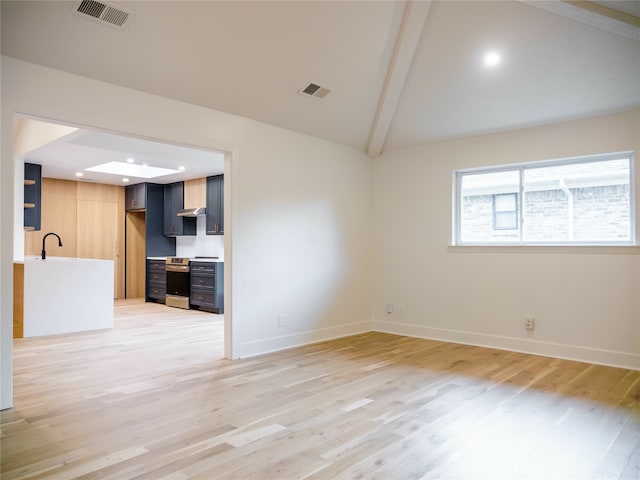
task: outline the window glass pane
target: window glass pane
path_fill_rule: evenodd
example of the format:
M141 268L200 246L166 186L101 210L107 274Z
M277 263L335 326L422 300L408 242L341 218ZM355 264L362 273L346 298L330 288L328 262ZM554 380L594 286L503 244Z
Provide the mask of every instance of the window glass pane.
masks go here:
M631 240L630 217L630 162L628 158L623 159L581 163L544 167L527 167L524 172L523 236L524 242L546 242L627 241Z
M495 222L507 222L512 221L511 212L506 211L506 216L499 220L497 215L494 221L494 195L511 193L516 195L519 190L520 175L518 170L485 173L475 173L463 174L461 179L460 206L460 242L519 242L519 225L514 229L505 229L496 228ZM504 196L511 199L515 196Z

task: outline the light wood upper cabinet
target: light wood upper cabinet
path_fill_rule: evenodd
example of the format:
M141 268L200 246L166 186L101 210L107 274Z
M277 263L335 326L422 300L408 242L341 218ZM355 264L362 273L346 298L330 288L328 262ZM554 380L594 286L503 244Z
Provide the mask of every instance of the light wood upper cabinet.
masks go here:
M184 209L206 207L206 179L205 177L197 179L184 181Z

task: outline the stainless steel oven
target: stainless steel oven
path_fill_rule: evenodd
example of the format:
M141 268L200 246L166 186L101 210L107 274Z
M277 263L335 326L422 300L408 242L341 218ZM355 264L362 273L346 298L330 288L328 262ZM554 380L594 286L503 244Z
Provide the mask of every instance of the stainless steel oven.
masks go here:
M189 309L190 281L190 272L189 259L180 257L167 257L166 262L166 305L180 308Z

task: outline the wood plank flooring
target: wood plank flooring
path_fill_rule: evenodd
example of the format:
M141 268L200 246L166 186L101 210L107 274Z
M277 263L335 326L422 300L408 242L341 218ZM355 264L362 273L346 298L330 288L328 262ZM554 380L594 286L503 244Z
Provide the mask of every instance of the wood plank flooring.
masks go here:
M1 412L1 479L6 480L31 479L204 480L219 479L635 479L640 478L640 372L542 357L377 333L369 333L234 362L223 359L223 317L133 301L119 301L116 305L116 325L114 330L15 340L15 408Z

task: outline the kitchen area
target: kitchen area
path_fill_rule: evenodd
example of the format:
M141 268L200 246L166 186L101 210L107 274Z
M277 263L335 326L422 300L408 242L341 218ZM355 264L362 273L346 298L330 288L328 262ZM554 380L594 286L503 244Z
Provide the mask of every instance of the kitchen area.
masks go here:
M145 301L164 304L170 307L201 310L219 314L224 313L224 174L163 185L144 183L125 187L126 211L126 226L133 226L127 229L126 246L127 298L134 298L144 292ZM162 208L158 207L162 198Z
M222 153L201 151L108 134L64 127L62 135L42 134L42 122L27 120L22 128L33 138L34 127L41 138L55 138L22 155L24 178L15 178L24 195L23 258L14 258L14 338L56 334L112 328L114 302L137 299L171 308L197 310L207 314L224 314L224 157ZM124 171L100 171L98 167L111 167L120 163ZM82 155L85 165L72 161ZM61 171L60 164L67 161L66 173Z

